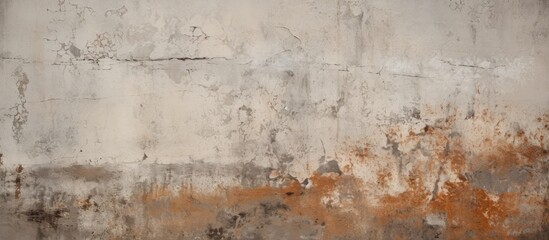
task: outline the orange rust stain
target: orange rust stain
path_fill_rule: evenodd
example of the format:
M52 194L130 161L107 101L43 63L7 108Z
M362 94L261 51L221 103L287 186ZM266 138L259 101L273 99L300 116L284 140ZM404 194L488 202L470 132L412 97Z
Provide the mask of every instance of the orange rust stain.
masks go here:
M353 164L351 163L344 165L342 169L342 172L346 174L351 174L353 170Z
M421 176L416 176L418 170L414 170L415 174L407 180L409 186L407 191L401 193L396 195L384 195L379 198L379 205L375 206L366 206L370 209L369 212L374 215L375 220L372 224L372 229L381 229L386 230L392 228L392 224L395 223L405 224L407 229L414 232L422 232L422 221L426 215L426 205L428 198L428 191L423 186ZM390 235L390 239L409 239L412 237L404 232L396 232Z
M327 238L334 236L340 236L352 231L353 225L352 219L350 216L337 211L337 208L333 208L332 203L323 204L321 200L325 197L329 197L331 193L339 187L346 187L339 185L341 178L340 176L324 176L316 174L310 178L313 186L309 189L303 189L303 195L296 194L284 197L284 203L294 210L289 213L292 215L304 216L317 221L325 223L324 236Z
M416 133L411 129L409 129L408 136L409 137L411 138L416 137Z
M383 169L377 172L377 184L382 187L387 187L388 183L390 180L392 176L392 174L389 170L385 169Z
M352 152L354 155L359 161L360 162L365 162L368 158L370 154L369 155L369 151L368 147L356 147Z
M497 200L492 200L485 190L470 187L466 182L451 183L447 182L444 187L445 193L440 195L432 202L429 205L431 211L436 212L445 213L447 217L447 234L450 239L464 239L468 238L481 239L496 238L509 239L510 237L504 225L504 220L511 216L518 215L516 197L516 193L504 193L497 196Z
M324 226L324 238L329 239L333 236L343 236L353 232L354 224L352 216L342 212L328 200L333 192L341 188L357 187L351 184L358 184L357 180L341 184L341 180L352 176L330 176L315 174L309 178L313 186L305 189L296 179L282 188L266 186L251 188L234 187L217 191L209 194L193 192L185 189L175 193L164 187L155 186L141 194L138 199L143 205L145 209L144 216L155 220L161 227L170 231L177 231L190 232L203 229L215 222L219 210L226 209L241 209L271 201L279 201L290 209L281 213L287 217L304 217Z
M379 228L385 228L389 222L398 219L404 220L415 219L424 219L429 214L442 214L446 216L446 227L445 234L447 239L489 239L493 238L512 239L508 232L505 224L505 220L510 217L516 216L520 213L517 208L518 204L517 199L517 193L504 193L496 196L494 201L484 190L470 187L466 182L446 183L443 188L444 192L432 200L429 200L429 193L422 185L420 180L411 180L410 189L396 196L386 195L380 198L380 205L375 207L374 211L377 221L376 223ZM417 222L407 222L409 228L420 231L422 226Z
M263 186L252 188L233 187L219 190L210 194L193 192L186 188L176 193L164 187L155 186L141 194L139 200L145 207L145 216L153 219L170 231L196 231L216 222L218 210L244 208L268 201L279 201L290 209L280 213L287 217L304 217L316 222L323 223L325 239L348 235L359 230L359 222L364 220L375 229L388 228L390 220L425 219L428 214L440 214L445 216L446 227L444 233L446 239L511 239L510 229L517 229L517 225L508 225L508 220L521 214L518 208L520 200L525 200L515 192L496 194L490 194L484 190L469 184L464 174L470 171L488 168L503 176L509 169L533 163L548 156L547 149L529 143L524 132L518 131L515 136L507 135L507 139L514 138L512 143L492 140L491 136L484 139L484 146L493 146L478 155L470 154L464 149L461 136L451 137L451 127L456 119L454 115L444 121L442 125L426 126L420 134L409 131L407 136L400 136L399 131L390 128L387 138L398 139L399 144L420 142L432 152L426 168L422 168L419 163L413 166L413 171L402 176L407 179L408 189L400 194L378 196L379 205L373 206L364 201L361 190L355 189L363 189L361 180L349 175L331 176L315 174L309 178L313 187L305 188L297 180L292 180L284 187ZM352 172L353 160L357 159L361 163L375 164L375 153L366 147L351 147L347 156L351 159L350 163L344 166L344 173ZM422 178L442 168L448 162L450 169L444 168L444 172L449 171L457 175L457 179L436 184L437 192L426 188L426 181ZM352 197L349 203L355 211L342 211L340 201L332 198L333 194L349 192ZM377 173L377 184L385 188L389 180L394 177L387 169L383 168ZM422 221L411 221L409 227L421 231ZM531 205L547 204L539 199ZM482 116L489 117L485 111ZM404 238L408 236L395 236Z

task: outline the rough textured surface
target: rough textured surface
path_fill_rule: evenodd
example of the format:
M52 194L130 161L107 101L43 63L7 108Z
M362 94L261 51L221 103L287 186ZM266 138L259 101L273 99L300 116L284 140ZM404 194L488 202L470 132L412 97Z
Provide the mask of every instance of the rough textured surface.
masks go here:
M423 1L391 0L352 1L336 0L270 1L112 0L1 0L0 13L0 239L20 239L549 239L549 155L547 151L549 128L549 2L542 0L435 0Z

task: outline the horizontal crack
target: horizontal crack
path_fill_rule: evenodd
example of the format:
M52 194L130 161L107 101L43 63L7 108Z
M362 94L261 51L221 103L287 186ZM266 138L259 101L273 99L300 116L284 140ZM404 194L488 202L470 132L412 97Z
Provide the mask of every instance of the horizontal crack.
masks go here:
M168 57L166 58L100 58L103 59L108 59L121 62L145 62L166 61L177 60L180 61L191 61L212 60L220 59L225 60L234 60L226 57ZM80 60L89 61L97 61L101 59L97 59L86 58Z

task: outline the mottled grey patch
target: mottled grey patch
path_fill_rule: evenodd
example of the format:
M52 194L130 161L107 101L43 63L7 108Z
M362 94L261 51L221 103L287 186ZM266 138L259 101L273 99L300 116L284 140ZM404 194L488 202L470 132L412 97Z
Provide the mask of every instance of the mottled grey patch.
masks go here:
M122 7L118 9L114 9L108 10L105 12L104 16L107 17L114 15L118 16L118 17L122 18L128 11L125 5L122 6Z
M421 119L421 114L420 110L419 110L416 108L412 108L412 112L411 116L416 119Z
M150 59L150 56L153 51L154 51L155 47L155 45L151 43L147 43L136 47L129 55L129 59L140 60L145 60Z
M16 142L19 143L21 142L23 133L23 126L27 123L29 113L26 108L25 103L26 105L26 99L25 92L30 81L27 76L23 71L21 66L18 66L13 74L16 79L16 84L18 93L18 97L20 102L15 105L14 107L10 108L10 114L7 114L12 117L12 127L13 137Z
M324 163L321 163L317 170L316 170L317 172L322 174L327 173L336 173L340 175L342 174L342 172L339 167L338 162L335 160L331 160Z
M404 237L406 239L422 239L426 240L439 239L445 239L444 234L444 227L439 225L434 225L428 224L426 219L421 219L418 217L413 216L406 218L394 218L390 219L388 223L383 227L382 239L399 239ZM406 212L406 209L402 209L401 211ZM414 227L419 225L421 228Z
M31 221L27 221L26 215L20 216L10 211L4 205L0 207L0 225L0 229L1 237L7 239L42 239L39 233L38 224Z
M224 96L223 100L223 104L226 105L231 105L235 103L235 99L239 98L238 97L238 95L233 91L231 91Z
M247 105L242 105L239 109L239 111L243 111L245 112L247 117L252 117L252 114L253 110L249 107L245 106Z
M466 120L474 118L475 114L475 111L471 109L470 110L469 109L465 118Z
M364 19L364 12L361 10L358 12L351 11L352 3L347 2L342 5L338 14L341 17L339 27L353 33L353 35L349 36L349 40L353 40L347 43L349 44L345 53L347 57L348 64L356 66L361 65L362 63L363 54L366 52L365 47L365 42L363 33Z
M425 222L426 220L426 224L434 226L439 226L444 227L446 226L446 222L445 218L447 218L443 215L437 214L428 214L426 217Z
M24 73L21 66L19 66L15 71L14 76L18 77L17 78L16 84L20 98L24 98L25 96L25 92L29 83L29 80L26 74L27 73Z
M115 36L106 32L105 33L97 34L94 40L87 43L85 48L83 52L86 59L92 60L97 63L99 59L108 58L112 58L116 56L116 45L114 40Z
M4 188L5 188L6 179L7 175L7 170L3 165L3 161L2 159L3 155L4 154L0 153L0 203L1 201L1 200L5 200L7 199L2 199L6 197L4 193L6 192Z
M422 146L421 142L418 142L416 145L411 151L420 151L423 156L430 157L431 155L431 150L427 148Z
M285 97L283 101L284 105L284 111L290 115L294 115L298 113L302 108L306 106L307 102L309 101L309 97L311 90L309 75L307 74L295 74L295 76L286 80L287 85L286 90Z
M473 24L471 24L470 27L470 31L473 44L476 44L477 36L477 29L475 25Z
M215 180L220 182L227 181L233 181L237 179L243 187L253 187L264 186L268 184L268 175L270 170L257 165L253 162L233 164L224 165L224 164L207 163L197 160L192 163L176 164L146 164L142 169L144 175L149 176L149 180L163 186L172 185L181 185L188 186L193 183L193 178L204 178L208 179L215 178Z
M31 153L30 154L35 157L41 154L47 155L48 156L52 156L54 151L58 146L55 135L47 134L45 135L41 135L39 139L37 139L32 147Z
M168 63L164 64L163 69L169 78L177 84L180 84L182 81L182 77L185 75L190 75L190 70L186 69L184 65L177 60L170 60Z
M251 187L258 186L264 184L268 181L268 178L269 170L265 168L260 167L251 162L243 164L240 168L240 173L236 176L240 179L241 185L247 187Z
M138 144L140 147L140 148L144 150L151 149L155 148L158 144L159 142L158 137L154 134L150 134L146 135L143 135Z
M342 96L336 101L337 105L331 107L332 113L332 117L337 118L339 112L341 108L345 103L345 99L344 96Z
M70 53L75 57L78 58L81 56L81 50L78 48L73 45L75 44L71 44L69 48Z
M493 193L501 193L513 191L518 189L520 185L532 179L532 175L527 169L523 168L513 168L508 171L504 173L495 173L490 169L474 171L465 175L471 184L476 187L481 188Z
M217 221L212 223L204 231L204 235L209 239L246 239L250 240L273 239L321 239L323 231L323 222L315 222L305 218L299 217L289 217L284 214L292 210L280 200L282 199L273 198L252 205L244 204L240 204L230 209L225 209L219 212L217 216Z
M517 239L522 240L537 240L546 239L549 235L549 222L545 221L542 225L541 230L530 233L523 233L519 235L518 235ZM549 212L548 208L545 208L545 219L549 219L546 217L549 217ZM546 199L545 204L547 204L547 200Z
M289 163L293 161L294 159L295 158L291 155L287 153L285 153L280 155L279 160L282 163Z
M269 139L271 144L276 142L276 136L279 130L277 129L271 129L269 135Z
M26 123L27 122L29 113L26 108L23 102L20 104L15 104L17 105L11 108L11 109L13 113L9 114L13 117L12 122L12 127L13 137L16 142L19 143L21 142L23 135L23 127Z
M401 157L402 153L399 149L399 143L393 140L391 140L391 138L387 136L387 139L386 146L382 148L385 150L390 150L393 156L397 157Z
M135 224L135 217L127 215L125 216L124 217L124 221L126 225L130 228L132 228Z
M38 178L39 179L64 179L68 177L69 179L76 180L81 179L85 181L94 182L103 182L108 181L115 178L119 174L118 171L111 170L104 167L98 166L76 165L68 167L39 167L36 169L32 169L29 174Z

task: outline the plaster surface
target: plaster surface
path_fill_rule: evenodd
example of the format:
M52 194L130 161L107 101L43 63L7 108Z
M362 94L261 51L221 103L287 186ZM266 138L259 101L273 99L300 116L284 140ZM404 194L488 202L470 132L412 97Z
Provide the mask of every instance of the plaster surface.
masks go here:
M549 2L542 0L430 0L426 1L384 0L257 1L125 0L0 0L0 239L547 239L549 235L549 152Z

